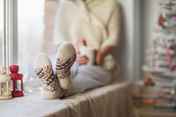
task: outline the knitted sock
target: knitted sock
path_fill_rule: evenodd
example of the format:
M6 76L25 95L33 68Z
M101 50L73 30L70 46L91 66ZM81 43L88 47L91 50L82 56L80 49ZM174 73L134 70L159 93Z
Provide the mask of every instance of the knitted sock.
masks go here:
M49 99L53 99L58 98L63 96L63 92L59 85L57 78L55 77L52 69L52 65L49 59L45 54L41 54L36 61L35 70L37 77L41 80L42 84L42 94L45 98Z
M71 68L74 63L76 59L76 53L75 49L71 43L65 42L61 44L60 44L57 50L56 65L56 71L57 77L60 83L61 88L65 90L67 90L71 88L72 84L71 77L70 79L71 72Z

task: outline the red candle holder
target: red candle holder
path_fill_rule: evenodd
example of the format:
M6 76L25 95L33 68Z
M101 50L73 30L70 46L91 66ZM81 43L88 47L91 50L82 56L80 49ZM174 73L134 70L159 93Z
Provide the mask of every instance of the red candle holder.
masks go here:
M13 84L11 85L13 86L12 93L13 97L19 97L24 96L23 81L23 75L17 72L19 72L19 66L17 65L11 65L10 68L10 74L12 81Z

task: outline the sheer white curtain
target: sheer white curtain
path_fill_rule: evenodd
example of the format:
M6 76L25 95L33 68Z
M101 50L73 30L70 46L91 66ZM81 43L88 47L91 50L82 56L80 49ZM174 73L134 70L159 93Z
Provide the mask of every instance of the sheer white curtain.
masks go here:
M37 79L34 75L34 67L35 59L41 52L45 52L44 48L45 49L50 45L50 41L46 41L46 33L44 29L46 27L45 22L46 8L47 4L45 3L49 0L18 0L18 46L18 64L20 65L21 71L24 75L25 87L27 91L32 92L35 90L39 89L40 87L39 83Z
M32 72L31 70L32 70L35 57L38 55L41 50L42 43L43 39L43 32L44 26L43 22L44 18L44 0L18 0L18 63L20 64L22 72L24 73L26 78L30 77Z

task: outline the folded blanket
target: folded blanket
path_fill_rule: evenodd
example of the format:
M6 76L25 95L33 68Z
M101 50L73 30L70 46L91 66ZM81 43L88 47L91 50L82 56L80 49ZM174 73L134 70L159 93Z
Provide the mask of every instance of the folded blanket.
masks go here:
M119 84L115 84L103 87L89 92L71 97L70 98L65 100L65 104L69 107L60 111L48 114L46 117L56 117L54 116L61 117L133 117L131 103L130 97L128 93L129 89L129 83L121 83Z

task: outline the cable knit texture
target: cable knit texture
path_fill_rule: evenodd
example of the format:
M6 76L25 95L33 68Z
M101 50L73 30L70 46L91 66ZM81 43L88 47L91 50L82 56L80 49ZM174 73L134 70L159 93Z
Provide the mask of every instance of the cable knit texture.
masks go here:
M58 98L63 96L63 92L59 85L57 78L55 77L53 72L51 63L49 59L46 55L42 54L41 54L36 61L35 70L37 77L41 80L42 84L42 94L45 98L50 99Z
M76 52L72 44L67 42L63 42L63 43L59 45L57 52L56 63L56 71L57 77L60 83L60 86L65 90L67 90L71 88L72 84L70 76L71 74L71 68L74 63L76 59Z

